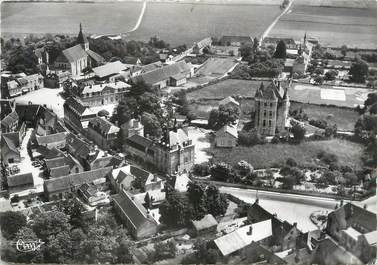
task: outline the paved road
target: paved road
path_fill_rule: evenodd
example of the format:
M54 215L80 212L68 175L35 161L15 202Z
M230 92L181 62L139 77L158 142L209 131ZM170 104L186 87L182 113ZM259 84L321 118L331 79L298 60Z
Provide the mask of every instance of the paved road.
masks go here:
M298 222L298 228L304 232L316 229L317 228L309 219L311 213L315 211L322 210L330 212L334 209L336 204L340 202L333 199L309 196L290 194L274 192L258 191L259 204L272 213L276 213L278 217L291 223ZM251 203L255 202L257 192L255 190L243 189L228 187L221 187L220 192L231 194L246 202Z

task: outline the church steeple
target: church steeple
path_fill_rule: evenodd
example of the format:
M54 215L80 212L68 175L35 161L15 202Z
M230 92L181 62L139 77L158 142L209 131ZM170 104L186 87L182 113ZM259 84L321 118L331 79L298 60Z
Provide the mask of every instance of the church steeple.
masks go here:
M82 45L81 46L84 48L85 51L89 50L89 43L85 35L83 34L82 29L82 25L80 22L80 26L79 33L77 39L77 43Z

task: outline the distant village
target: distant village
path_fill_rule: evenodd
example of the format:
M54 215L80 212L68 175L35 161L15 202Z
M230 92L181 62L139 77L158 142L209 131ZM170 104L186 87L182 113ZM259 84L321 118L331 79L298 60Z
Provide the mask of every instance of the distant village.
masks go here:
M5 70L1 74L1 230L6 242L3 246L1 259L9 262L90 263L153 263L157 262L191 264L373 264L376 258L377 222L374 202L370 200L375 193L376 168L377 96L374 77L376 62L372 62L377 51L356 51L346 47L326 48L308 32L299 40L269 37L259 40L250 36L224 36L199 40L190 47L170 47L154 36L147 46L133 47L140 50L140 56L108 56L100 47L99 40L119 51L122 40L105 36L87 37L81 23L77 37L68 47L58 50L56 46L66 41L63 36L52 36L23 51L36 61L31 70L15 59L1 60ZM305 225L298 220L287 220L264 204L270 193L279 193L283 202L294 196L313 205L324 198L329 200L329 208L314 210L307 216ZM299 103L354 112L357 117L355 129L344 130L330 119L314 118L306 109L294 107ZM252 151L254 157L263 157L268 147L298 148L304 144L314 157L310 159L300 152L289 151L262 159L260 166L248 160ZM24 253L12 251L12 243L20 239L43 240L42 252ZM355 144L363 153L363 162L347 163L342 154ZM253 190L253 200L246 202L235 193L223 189ZM329 148L334 142L345 148L334 154ZM203 92L207 89L224 85L209 96ZM211 105L205 116L198 110ZM367 60L354 59L358 52ZM334 87L353 87L340 92ZM251 108L247 103L251 98L253 102ZM324 143L320 150L315 146Z

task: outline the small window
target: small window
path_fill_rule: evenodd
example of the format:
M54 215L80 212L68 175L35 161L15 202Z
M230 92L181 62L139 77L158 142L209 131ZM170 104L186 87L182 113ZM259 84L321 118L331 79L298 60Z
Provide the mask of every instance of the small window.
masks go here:
M274 106L273 105L273 103L270 103L270 107Z
M263 127L266 127L266 120L263 120Z
M267 103L265 101L264 106L267 107Z
M272 125L272 121L270 120L269 120L269 127L273 126Z

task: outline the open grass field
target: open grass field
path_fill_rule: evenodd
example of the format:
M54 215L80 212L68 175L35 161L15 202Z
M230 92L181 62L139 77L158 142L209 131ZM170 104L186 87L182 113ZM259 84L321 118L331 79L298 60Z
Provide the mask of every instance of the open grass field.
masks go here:
M318 104L335 105L337 106L353 108L358 105L362 105L367 97L368 93L374 92L372 89L356 88L346 87L348 88L340 87L317 86L304 84L299 84L295 83L297 84L293 84L289 90L289 95L291 100L304 103ZM332 93L323 93L327 91Z
M375 8L365 8L371 6L365 1L344 1L344 7L334 1L334 6L330 1L299 1L294 3L292 9L280 19L269 35L277 37L291 37L298 40L302 39L306 31L308 36L317 38L323 46L340 46L345 44L349 47L368 48L377 48L377 17ZM349 5L354 7L359 6L362 8L345 8ZM310 2L307 6L305 2Z
M355 111L351 109L332 107L322 106L310 104L305 104L292 102L290 109L292 110L302 108L304 112L308 115L309 119L319 119L324 120L328 122L328 124L336 124L338 129L344 131L354 131L354 126L360 115Z
M361 156L363 149L362 145L344 140L336 139L331 140L304 142L298 145L288 144L272 144L258 145L251 147L238 146L232 149L218 148L211 148L208 152L213 153L215 161L221 161L234 164L241 160L245 160L251 164L255 168L265 168L274 166L277 163L284 163L289 156L296 160L299 165L313 164L319 151L324 151L338 155L340 165L347 165L360 169L362 166Z
M214 99L212 98L221 99L230 96L254 97L255 93L261 82L260 81L228 79L223 81L189 93L187 95L188 100L205 99Z

